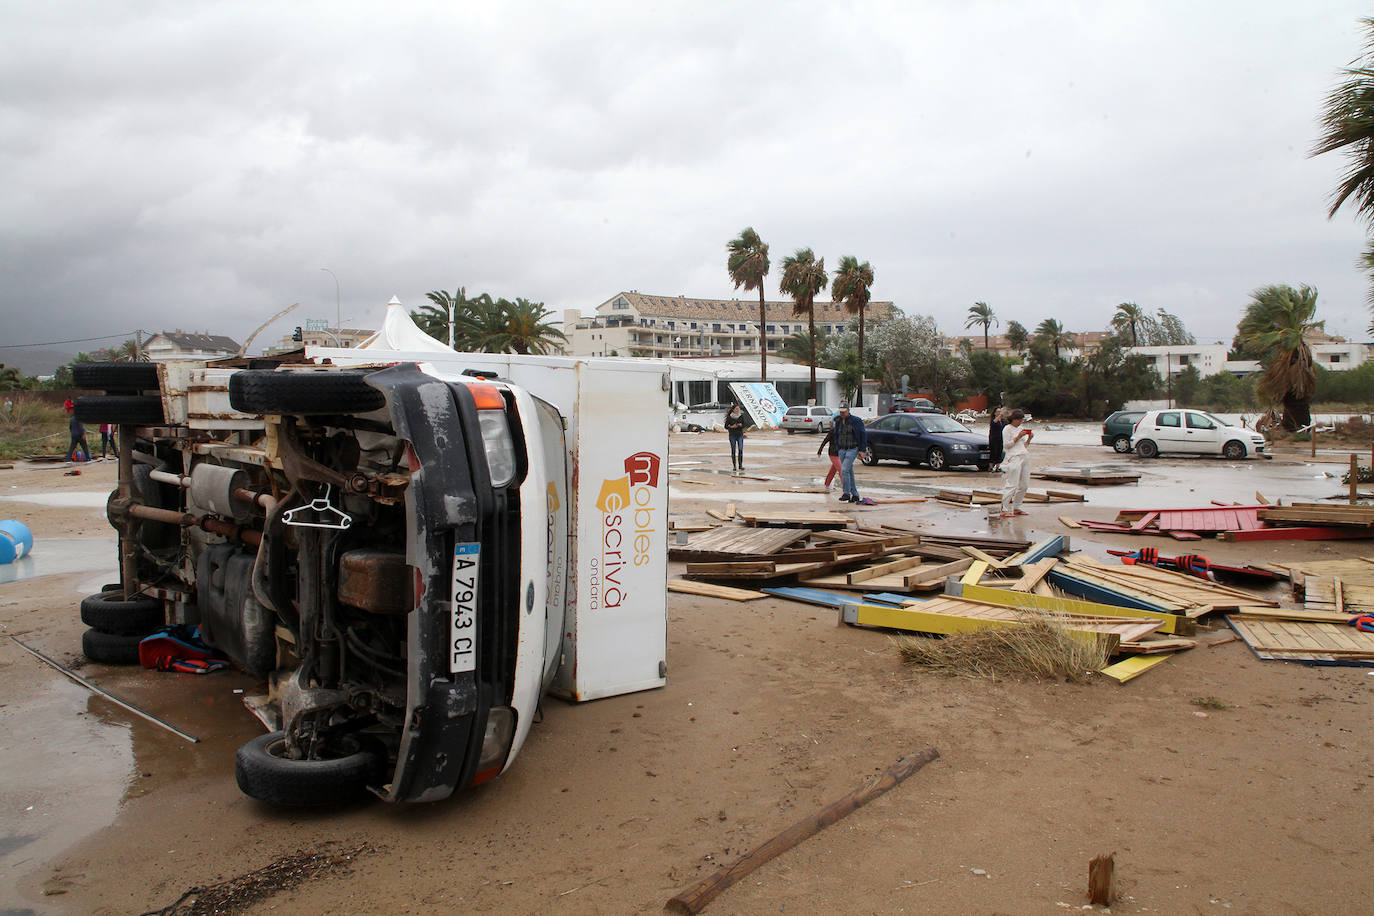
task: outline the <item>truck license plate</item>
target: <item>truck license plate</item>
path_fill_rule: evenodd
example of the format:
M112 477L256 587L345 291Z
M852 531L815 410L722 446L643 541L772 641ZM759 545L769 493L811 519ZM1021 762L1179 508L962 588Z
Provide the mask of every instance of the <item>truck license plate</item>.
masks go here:
M452 608L450 626L450 673L469 672L475 670L476 611L477 607L480 563L480 543L460 543L455 545L452 579Z

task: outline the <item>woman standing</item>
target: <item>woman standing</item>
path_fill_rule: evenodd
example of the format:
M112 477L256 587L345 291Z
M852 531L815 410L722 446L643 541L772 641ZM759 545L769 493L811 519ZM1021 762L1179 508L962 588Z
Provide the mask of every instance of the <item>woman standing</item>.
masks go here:
M729 437L733 470L739 471L744 469L743 458L743 442L746 420L740 406L737 402L728 411L725 418L724 425Z
M1007 416L1008 423L1003 430L1004 451L1007 467L1003 493L1001 518L1028 515L1020 508L1030 481L1030 460L1028 447L1033 437L1033 431L1023 428L1024 414L1022 410L1014 409Z
M1004 455L1004 449L1002 435L1002 431L1006 424L1003 407L998 407L992 412L989 429L989 448L990 470L995 471L1000 471Z

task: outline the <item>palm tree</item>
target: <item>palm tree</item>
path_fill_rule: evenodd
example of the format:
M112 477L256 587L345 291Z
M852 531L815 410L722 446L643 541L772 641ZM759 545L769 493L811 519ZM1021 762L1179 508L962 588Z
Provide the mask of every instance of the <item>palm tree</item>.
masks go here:
M566 338L562 331L552 325L549 320L554 314L541 302L532 302L526 299L517 297L513 302L503 299L498 301L505 324L505 345L518 354L529 354L546 355L559 349L558 341L566 342Z
M470 319L470 301L466 297L464 287L456 287L453 294L443 290L429 292L425 295L434 304L421 306L420 310L410 312L410 316L419 328L436 339L458 347L460 340L457 329ZM452 315L452 328L450 324L450 315Z
M1026 346L1030 336L1028 331L1019 321L1011 320L1008 325L1006 336L1009 344L1013 349L1019 353L1024 352Z
M752 227L746 227L737 238L731 240L727 245L728 256L727 269L736 289L758 290L760 307L759 322L761 369L761 381L767 381L767 350L766 313L764 294L764 278L769 270L768 246Z
M147 355L142 352L142 348L135 339L128 339L116 347L108 351L108 358L113 361L148 361Z
M785 258L782 264L783 268L779 291L792 297L794 301L793 312L794 317L807 316L809 328L806 336L811 348L807 358L810 367L811 397L814 402L817 398L815 342L815 315L814 308L815 296L826 289L828 279L823 258L817 260L811 248L804 248Z
M791 359L796 363L806 363L811 357L814 346L814 339L806 330L800 330L785 339L779 349L778 354Z
M1283 404L1283 428L1293 430L1309 425L1311 421L1309 405L1317 382L1311 351L1304 338L1306 333L1323 328L1324 321L1314 321L1317 298L1317 290L1305 284L1296 290L1286 285L1270 285L1255 291L1238 328L1238 336L1246 348L1262 354L1261 361L1264 367L1257 386L1261 394Z
M871 296L871 287L874 281L874 270L868 262L859 262L855 256L843 256L835 273L831 289L832 300L843 304L847 313L858 316L858 370L860 374L860 383L856 388L853 400L857 402L861 394L862 376L864 365L864 315Z
M1112 319L1112 324L1119 331L1129 329L1132 347L1138 346L1138 338L1137 329L1144 324L1146 317L1145 310L1132 302L1123 302L1118 305Z
M993 310L986 302L978 301L968 309L969 316L964 325L966 330L979 325L983 327L985 342L985 349L989 349L988 331L990 326L998 323Z
M1332 217L1347 199L1354 198L1357 217L1362 217L1367 221L1374 221L1374 18L1360 20L1368 33L1364 59L1358 66L1345 69L1345 80L1328 95L1323 119L1324 133L1313 151L1313 155L1342 150L1346 152L1348 167L1333 196L1328 218ZM1358 262L1366 271L1374 270L1374 241L1370 241ZM1374 306L1374 286L1367 295L1369 303Z
M1059 357L1061 348L1071 346L1074 342L1071 335L1066 332L1060 322L1055 319L1045 319L1036 328L1035 336L1053 348L1056 356Z

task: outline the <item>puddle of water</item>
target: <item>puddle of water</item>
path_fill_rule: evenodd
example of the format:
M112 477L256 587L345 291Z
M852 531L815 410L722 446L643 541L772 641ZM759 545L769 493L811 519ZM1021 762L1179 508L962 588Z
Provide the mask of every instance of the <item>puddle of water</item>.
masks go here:
M0 501L20 502L57 508L106 508L110 493L109 489L100 491L68 491L45 493L26 493L22 495L0 494Z
M100 582L90 592L98 591L100 583L118 580L117 538L99 538L35 539L34 552L15 562L0 565L0 585L46 576L88 571L100 571Z
M22 911L38 905L19 896L17 877L35 870L84 837L114 822L130 778L134 760L129 727L105 722L87 712L90 694L83 688L56 675L38 674L41 663L7 640L3 656L14 665L31 663L36 675L26 681L19 697L10 697L0 711L0 728L7 737L0 745L0 771L6 775L0 788L0 863L8 877L0 885L0 911Z

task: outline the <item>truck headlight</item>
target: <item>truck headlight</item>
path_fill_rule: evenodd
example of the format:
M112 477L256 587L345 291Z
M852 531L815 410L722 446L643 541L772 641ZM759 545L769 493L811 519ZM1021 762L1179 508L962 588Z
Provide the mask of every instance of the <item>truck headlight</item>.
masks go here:
M517 466L514 446L509 426L504 410L481 410L478 415L492 486L499 489L510 484L515 477Z
M490 780L499 774L508 754L515 730L515 713L510 707L492 707L488 714L480 755L472 784L475 785Z
M506 407L505 399L496 385L484 384L475 384L468 386L476 407L492 486L496 488L505 487L513 481L517 471L517 463L514 445L505 411Z

